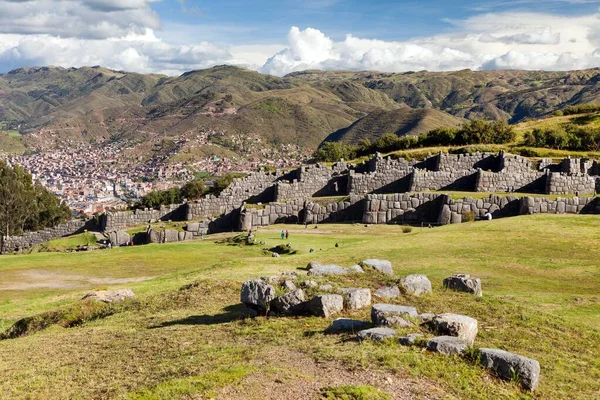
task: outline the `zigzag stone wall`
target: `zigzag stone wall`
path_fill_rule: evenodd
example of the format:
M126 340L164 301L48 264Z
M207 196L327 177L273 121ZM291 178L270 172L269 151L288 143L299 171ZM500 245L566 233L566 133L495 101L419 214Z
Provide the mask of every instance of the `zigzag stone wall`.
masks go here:
M5 238L2 249L0 249L0 253L3 254L30 248L43 243L82 232L86 229L91 230L96 227L96 222L93 218L88 220L73 220L55 227L33 232L28 232L20 236L16 236Z

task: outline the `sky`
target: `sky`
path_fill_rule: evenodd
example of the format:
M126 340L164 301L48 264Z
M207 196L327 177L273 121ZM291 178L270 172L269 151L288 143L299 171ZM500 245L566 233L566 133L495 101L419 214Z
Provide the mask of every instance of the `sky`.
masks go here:
M191 70L226 64L243 66L260 72L281 76L291 72L309 69L376 70L388 72L461 70L521 69L566 70L600 67L600 0L489 0L473 1L451 0L366 1L348 0L223 0L210 2L202 0L0 0L0 74L21 67L50 65L68 67L100 65L119 70L177 75Z

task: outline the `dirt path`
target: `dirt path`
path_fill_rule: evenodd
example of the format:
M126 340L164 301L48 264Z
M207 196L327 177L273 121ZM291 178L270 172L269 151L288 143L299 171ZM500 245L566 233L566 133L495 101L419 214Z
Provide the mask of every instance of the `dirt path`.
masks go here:
M276 353L264 355L263 370L252 374L245 378L240 384L227 387L217 392L215 398L235 400L266 400L275 399L297 400L318 399L321 393L321 388L331 386L358 385L367 385L375 387L386 393L393 399L400 400L417 399L428 400L453 398L427 380L408 377L402 374L382 371L376 369L368 370L349 370L339 363L333 362L318 362L305 354L282 348Z

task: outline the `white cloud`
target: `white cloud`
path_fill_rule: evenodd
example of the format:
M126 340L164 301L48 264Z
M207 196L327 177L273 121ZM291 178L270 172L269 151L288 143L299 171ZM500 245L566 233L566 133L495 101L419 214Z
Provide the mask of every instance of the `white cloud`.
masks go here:
M400 41L388 41L360 38L349 34L342 40L334 40L318 29L292 27L287 36L287 44L248 44L224 45L238 28L238 36L254 35L253 27L229 27L219 30L186 25L166 24L167 29L161 31L161 22L150 6L151 0L0 0L0 72L20 66L43 65L72 66L103 65L111 68L142 72L156 72L174 75L190 70L222 64L235 64L278 75L305 69L368 69L394 72L425 69L434 71L464 69L534 69L565 70L600 66L600 14L581 16L563 16L535 13L485 13L461 20L446 21L454 27L451 33Z

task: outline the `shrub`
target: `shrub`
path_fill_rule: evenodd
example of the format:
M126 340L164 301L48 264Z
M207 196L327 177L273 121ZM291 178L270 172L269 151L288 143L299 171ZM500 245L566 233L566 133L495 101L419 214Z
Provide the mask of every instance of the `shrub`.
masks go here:
M412 232L412 227L407 225L403 226L402 227L402 232L404 233L408 233Z
M355 147L351 145L347 145L340 142L324 142L314 154L315 160L323 162L336 162L342 159L350 160L355 158L357 154Z
M475 219L474 214L470 211L468 211L462 214L462 222L473 222Z

